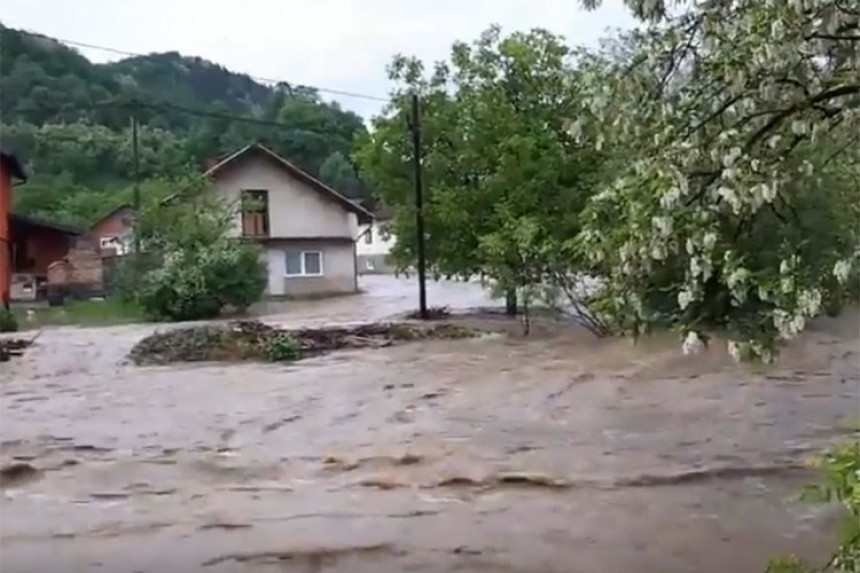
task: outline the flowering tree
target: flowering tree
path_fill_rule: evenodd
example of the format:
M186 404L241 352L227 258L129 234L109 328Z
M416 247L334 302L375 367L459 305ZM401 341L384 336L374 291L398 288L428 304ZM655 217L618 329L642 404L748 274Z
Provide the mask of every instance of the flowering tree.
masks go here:
M856 282L860 183L860 6L852 0L700 0L670 16L661 0L636 0L631 6L648 25L601 53L583 55L580 64L583 105L571 119L570 132L580 143L611 151L620 159L603 188L586 209L582 234L569 241L590 260L593 273L605 278L600 307L622 331L639 333L658 323L679 324L685 335L685 350L695 350L707 329L726 329L730 338L729 349L734 356L770 359L777 343L795 335L827 304L836 307L846 292L845 283Z

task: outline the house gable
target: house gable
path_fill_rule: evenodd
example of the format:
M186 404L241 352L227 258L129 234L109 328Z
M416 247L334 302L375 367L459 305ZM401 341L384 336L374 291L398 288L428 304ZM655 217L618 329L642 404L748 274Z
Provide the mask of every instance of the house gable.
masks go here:
M246 152L239 156L229 158L211 170L209 174L221 198L231 205L240 207L243 191L267 191L268 198L269 238L352 238L356 236L357 214L364 210L355 205L351 208L336 197L322 191L313 183L278 164L277 158L266 157L265 152ZM236 214L236 234L242 234L242 214Z

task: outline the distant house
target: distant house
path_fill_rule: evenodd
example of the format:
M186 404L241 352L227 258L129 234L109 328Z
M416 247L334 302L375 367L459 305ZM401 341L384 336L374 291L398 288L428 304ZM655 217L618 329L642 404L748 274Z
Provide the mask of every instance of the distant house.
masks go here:
M375 220L359 226L359 238L357 244L358 274L376 274L391 273L393 269L389 261L389 255L395 241L390 229L392 213L389 209L381 209L375 213Z
M268 268L267 294L273 296L301 296L357 292L357 268L356 245L359 225L368 225L374 220L371 213L285 159L259 144L252 144L241 149L209 168L206 172L220 196L231 204L242 206L236 215L234 232L238 237L262 244Z
M125 255L130 252L134 220L134 210L132 206L125 204L114 209L100 218L91 225L87 235L102 257L107 258Z
M65 258L85 231L81 229L36 218L12 213L9 218L12 275L11 300L35 300L46 295L49 268L52 264Z

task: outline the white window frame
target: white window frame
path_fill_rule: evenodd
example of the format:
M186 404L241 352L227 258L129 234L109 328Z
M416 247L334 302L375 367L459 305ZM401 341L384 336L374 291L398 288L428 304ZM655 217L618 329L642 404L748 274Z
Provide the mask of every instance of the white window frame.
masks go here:
M284 253L285 273L285 277L290 278L313 277L320 277L324 276L324 259L322 251L310 250L304 250L298 251L286 250ZM286 260L286 255L291 252L297 252L300 254L301 268L301 273L291 274L288 270ZM319 266L319 273L308 273L306 267L306 256L309 254L315 254L319 256L320 265Z

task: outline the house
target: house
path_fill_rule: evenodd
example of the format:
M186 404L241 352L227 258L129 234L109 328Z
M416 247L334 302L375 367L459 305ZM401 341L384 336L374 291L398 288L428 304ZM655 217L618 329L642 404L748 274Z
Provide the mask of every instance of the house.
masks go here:
M13 183L26 181L26 175L17 157L9 151L0 147L0 305L8 307L11 296L12 275L13 271L12 264L12 232L10 215L13 201L12 193Z
M11 264L11 279L10 292L12 300L35 300L45 295L48 281L49 268L52 264L65 259L83 234L83 230L44 220L12 213L8 218L9 225Z
M80 229L11 212L13 200L13 184L19 185L26 182L26 175L18 158L7 149L0 149L0 303L6 306L13 300L34 300L46 296L51 268L66 260L83 233ZM77 257L73 264L66 263L74 280L88 274L80 272L84 267L77 262L81 257Z
M262 245L268 269L267 294L271 296L301 296L356 292L358 288L356 245L358 226L372 223L374 215L285 159L259 144L252 144L241 149L209 168L206 172L219 196L232 205L238 206L234 230L236 236Z
M103 258L110 258L124 255L130 252L135 213L131 205L123 204L110 211L91 225L87 233L88 237Z
M391 210L383 208L376 212L375 219L359 227L359 237L357 244L358 274L376 274L389 273L393 271L388 259L391 249L396 241L390 231L391 221L393 214Z

